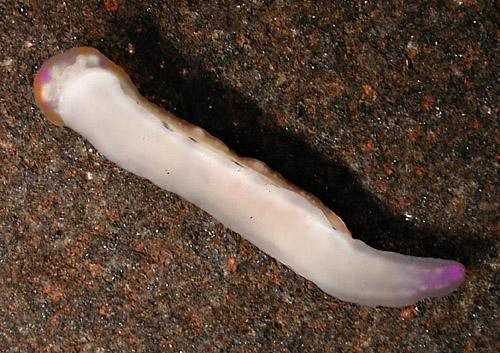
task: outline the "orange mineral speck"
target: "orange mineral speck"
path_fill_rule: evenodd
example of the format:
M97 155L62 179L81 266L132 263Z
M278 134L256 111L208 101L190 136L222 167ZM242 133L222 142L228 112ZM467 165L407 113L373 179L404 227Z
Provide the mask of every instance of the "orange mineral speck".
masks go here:
M110 12L116 12L118 10L119 6L118 2L115 0L107 0L105 4L106 10Z

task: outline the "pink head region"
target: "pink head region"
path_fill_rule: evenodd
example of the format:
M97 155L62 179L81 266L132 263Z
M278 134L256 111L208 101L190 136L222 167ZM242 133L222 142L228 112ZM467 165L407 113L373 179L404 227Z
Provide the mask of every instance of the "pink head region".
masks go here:
M88 68L95 67L100 67L111 71L125 81L131 83L129 77L125 72L96 49L88 47L80 47L71 49L67 51L56 55L52 57L44 63L36 75L34 81L34 87L35 99L37 106L41 109L43 113L49 120L58 125L64 125L64 121L59 114L57 107L57 94L53 94L57 89L59 83L57 81L61 73L68 67L75 64L78 56L93 58L93 60L88 60L86 64Z
M38 73L37 76L41 84L48 84L51 78L50 69L47 67L42 67Z
M49 120L58 125L64 125L64 122L56 112L54 108L54 102L50 100L45 99L43 92L44 87L50 84L52 77L51 70L52 72L52 67L44 64L35 77L34 83L35 99L37 106L41 109L43 113Z

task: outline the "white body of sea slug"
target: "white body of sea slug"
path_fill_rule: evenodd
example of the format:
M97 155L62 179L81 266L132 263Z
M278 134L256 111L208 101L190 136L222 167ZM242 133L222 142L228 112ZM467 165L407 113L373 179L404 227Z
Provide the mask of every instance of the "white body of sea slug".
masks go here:
M123 71L94 48L74 48L52 58L43 65L35 79L35 96L37 104L48 118L57 124L66 125L82 135L105 156L126 170L148 179L160 187L177 194L201 208L268 254L290 267L297 273L312 281L325 292L340 299L365 305L400 306L409 305L423 298L447 295L460 285L466 273L462 265L454 261L430 258L422 258L375 250L359 240L354 239L340 218L313 196L296 187L258 161L238 156L217 139L200 128L189 124L160 109L141 96Z

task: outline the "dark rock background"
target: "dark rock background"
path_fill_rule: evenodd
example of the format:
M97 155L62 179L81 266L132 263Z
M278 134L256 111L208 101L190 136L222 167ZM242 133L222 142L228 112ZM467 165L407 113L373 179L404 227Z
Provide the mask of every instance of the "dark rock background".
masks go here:
M500 6L492 1L262 1L25 1L0 1L0 18L0 351L5 352L487 352L499 351L499 218ZM73 131L50 124L35 106L32 88L34 73L47 58L71 47L94 46L124 68L148 99L212 133L241 155L257 158L320 199L342 217L354 235L376 248L421 256L431 256L458 260L467 266L466 282L452 295L399 309L362 307L330 297L229 230L198 208L116 167Z

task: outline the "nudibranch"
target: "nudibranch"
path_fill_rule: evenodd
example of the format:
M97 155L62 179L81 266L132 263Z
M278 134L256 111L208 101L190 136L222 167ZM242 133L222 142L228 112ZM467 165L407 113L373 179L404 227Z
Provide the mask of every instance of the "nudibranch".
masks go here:
M342 220L316 198L287 181L260 161L241 157L202 129L179 119L151 103L141 96L125 72L95 49L82 46L55 56L44 63L34 79L35 100L45 116L56 124L68 126L83 136L105 156L121 167L140 176L196 205L273 257L314 283L325 292L342 300L370 306L384 306L395 307L409 305L424 298L444 296L456 289L464 281L465 271L464 266L452 260L408 256L392 252L376 250L359 240L354 239Z

